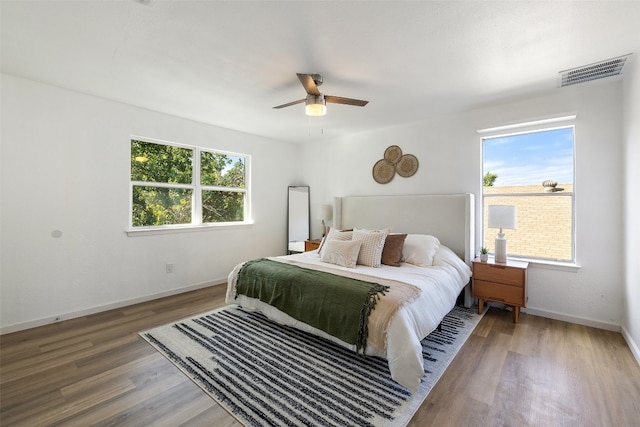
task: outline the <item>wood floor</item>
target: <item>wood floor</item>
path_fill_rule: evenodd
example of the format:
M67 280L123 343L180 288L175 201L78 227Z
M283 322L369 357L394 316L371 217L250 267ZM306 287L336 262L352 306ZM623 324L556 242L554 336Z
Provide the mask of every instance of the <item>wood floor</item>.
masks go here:
M176 368L136 334L141 331L219 307L224 305L224 286L217 286L107 312L2 336L0 355L1 426L75 425L178 426L230 426L239 424ZM411 421L410 426L640 426L640 368L620 334L523 314L518 325L511 323L511 312L491 308Z

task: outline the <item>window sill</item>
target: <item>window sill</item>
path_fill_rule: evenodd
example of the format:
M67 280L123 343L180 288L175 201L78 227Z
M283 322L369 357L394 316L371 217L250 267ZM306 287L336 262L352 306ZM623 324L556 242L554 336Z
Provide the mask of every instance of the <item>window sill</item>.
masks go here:
M180 233L199 232L204 231L238 229L249 228L253 226L253 221L248 222L234 223L207 224L199 225L172 226L162 227L150 227L130 228L124 231L128 237L133 237L153 235L160 235Z
M530 267L543 269L547 269L561 271L571 272L576 273L580 270L581 266L575 263L550 261L545 260L510 257L508 258L517 261L529 262Z

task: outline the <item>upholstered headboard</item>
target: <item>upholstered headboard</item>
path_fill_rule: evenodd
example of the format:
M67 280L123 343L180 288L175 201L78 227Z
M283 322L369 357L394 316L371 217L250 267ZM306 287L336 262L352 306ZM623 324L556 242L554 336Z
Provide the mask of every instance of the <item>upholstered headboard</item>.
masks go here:
M470 265L475 254L474 205L474 195L466 194L386 196L360 196L336 197L334 203L334 226L342 229L356 227L360 228L377 229L391 227L392 232L398 232L416 234L429 234L437 237L442 243L451 249Z

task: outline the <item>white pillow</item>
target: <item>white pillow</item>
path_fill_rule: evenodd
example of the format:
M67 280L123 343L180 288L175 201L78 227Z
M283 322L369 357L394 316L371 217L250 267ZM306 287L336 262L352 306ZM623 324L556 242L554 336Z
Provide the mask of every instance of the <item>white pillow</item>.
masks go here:
M352 240L353 230L343 231L331 227L326 235L322 241L318 250L320 257L322 257L324 253L326 243L330 240L348 241Z
M356 241L358 240L362 241L357 263L359 264L377 268L381 266L381 259L386 237L389 232L389 229L375 231L356 229L353 232L352 240Z
M425 267L432 265L434 256L440 247L440 241L435 237L430 235L414 234L408 234L405 240L403 248L403 261L416 266Z
M361 241L352 241L328 240L324 246L323 254L321 258L322 261L350 268L355 268L362 243Z

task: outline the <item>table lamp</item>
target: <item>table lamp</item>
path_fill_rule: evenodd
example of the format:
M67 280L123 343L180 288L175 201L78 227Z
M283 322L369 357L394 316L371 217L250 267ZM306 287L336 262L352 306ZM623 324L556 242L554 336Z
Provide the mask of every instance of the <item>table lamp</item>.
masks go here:
M499 263L507 263L507 242L502 229L516 229L516 206L490 205L488 208L488 228L498 228L500 230L495 240L495 261Z
M322 222L323 230L323 235L322 233L323 238L326 233L326 223L325 221L332 219L333 210L333 206L330 204L322 204L321 207L320 214Z

